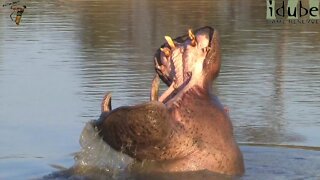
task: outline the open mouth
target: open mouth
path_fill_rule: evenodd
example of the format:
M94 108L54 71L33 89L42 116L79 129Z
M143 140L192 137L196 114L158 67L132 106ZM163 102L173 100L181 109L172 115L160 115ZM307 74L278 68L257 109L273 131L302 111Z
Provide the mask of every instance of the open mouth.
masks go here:
M188 30L188 34L172 39L168 36L164 36L167 42L162 45L160 49L158 49L155 55L154 62L155 60L155 69L157 73L161 79L169 88L160 96L159 101L165 103L174 97L174 95L189 85L193 85L204 80L206 73L204 73L205 67L211 59L210 52L213 45L214 29L210 27L204 27L194 31L193 33L191 29Z

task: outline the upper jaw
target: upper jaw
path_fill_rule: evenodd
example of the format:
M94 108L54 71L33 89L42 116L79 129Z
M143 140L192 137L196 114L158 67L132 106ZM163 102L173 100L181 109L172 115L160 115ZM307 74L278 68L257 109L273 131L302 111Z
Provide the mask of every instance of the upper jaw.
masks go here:
M156 52L155 57L155 68L157 73L163 82L170 86L174 85L176 89L181 89L181 86L185 86L191 82L201 82L207 73L203 72L209 68L204 66L210 65L210 61L207 56L211 54L210 52L213 46L213 40L215 32L213 28L209 27L204 27L194 31L194 33L190 30L184 35L176 38L171 41L171 38L166 36L167 42L162 45Z

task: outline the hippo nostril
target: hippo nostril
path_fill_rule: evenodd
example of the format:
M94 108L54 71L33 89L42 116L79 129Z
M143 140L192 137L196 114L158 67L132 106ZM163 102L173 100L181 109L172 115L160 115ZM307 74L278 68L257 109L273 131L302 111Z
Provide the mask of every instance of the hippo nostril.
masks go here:
M190 78L192 74L192 72L188 71L186 74L187 78Z
M210 47L204 47L206 48L202 48L202 52L204 53L208 53L210 51Z

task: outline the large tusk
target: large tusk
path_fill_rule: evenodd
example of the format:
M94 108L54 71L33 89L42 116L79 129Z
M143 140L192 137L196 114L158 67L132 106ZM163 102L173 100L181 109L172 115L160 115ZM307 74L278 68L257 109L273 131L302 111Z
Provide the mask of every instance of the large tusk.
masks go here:
M159 89L160 79L158 74L156 73L152 82L151 90L150 95L150 101L158 101L158 100L159 96L158 98Z
M191 41L191 45L194 46L196 45L196 40L195 36L192 31L192 29L189 29L188 32L189 37Z
M109 92L110 93L106 93L102 101L101 106L101 112L108 112L112 110L111 103L111 93Z
M175 48L175 45L171 37L169 36L164 36L164 37L171 48Z

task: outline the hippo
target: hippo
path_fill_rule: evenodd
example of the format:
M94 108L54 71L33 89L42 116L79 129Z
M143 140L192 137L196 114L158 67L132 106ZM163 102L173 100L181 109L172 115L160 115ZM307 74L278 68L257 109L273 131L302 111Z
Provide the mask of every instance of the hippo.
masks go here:
M244 171L243 157L234 137L232 124L228 114L216 95L212 94L212 83L219 74L221 63L219 36L217 30L211 27L203 27L194 31L190 29L188 33L174 39L165 36L166 42L156 52L154 56L155 70L156 72L151 86L150 101L145 103L132 106L122 106L115 109L111 108L111 93L104 96L101 106L101 114L99 119L93 123L103 140L114 149L132 157L136 161L130 168L135 171L148 172L173 172L199 171L206 170L216 173L230 175L243 175ZM160 78L169 88L158 98Z

